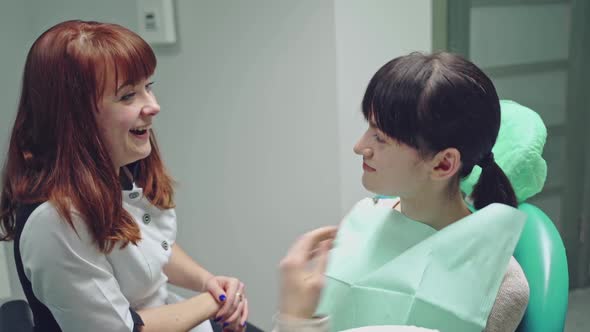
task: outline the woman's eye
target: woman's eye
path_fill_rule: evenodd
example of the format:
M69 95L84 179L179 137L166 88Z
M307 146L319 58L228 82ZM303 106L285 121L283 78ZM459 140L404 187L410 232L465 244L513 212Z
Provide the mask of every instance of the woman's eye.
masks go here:
M145 87L148 92L151 92L153 90L153 86L154 82L153 81L149 83L145 86Z
M131 93L126 94L121 97L120 100L123 101L128 101L132 99L135 95L136 94L135 92L131 92Z
M377 142L381 143L385 143L385 140L380 137L379 135L375 134L373 135Z

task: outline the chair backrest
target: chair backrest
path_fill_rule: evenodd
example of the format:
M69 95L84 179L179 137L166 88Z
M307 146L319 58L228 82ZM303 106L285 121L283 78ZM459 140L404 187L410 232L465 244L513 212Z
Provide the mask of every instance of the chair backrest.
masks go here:
M23 300L12 300L2 304L0 307L0 332L33 332L33 320L31 312L27 302Z
M517 330L521 332L544 331L551 332L564 331L568 302L569 281L567 260L564 245L558 231L548 216L535 206L524 202L517 208L527 214L528 218L514 253L515 258L521 266L529 283L530 291L529 303L522 321Z

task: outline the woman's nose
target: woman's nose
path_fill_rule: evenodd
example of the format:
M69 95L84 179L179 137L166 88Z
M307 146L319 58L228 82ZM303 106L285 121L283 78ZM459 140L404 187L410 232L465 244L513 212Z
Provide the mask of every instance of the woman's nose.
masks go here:
M364 146L363 147L362 140L360 140L354 145L353 150L356 154L364 156L362 157L365 158L370 158L372 155L372 149L368 147Z
M160 111L160 106L155 99L156 98L153 98L147 102L143 107L142 109L142 113L148 116L153 116L157 115Z

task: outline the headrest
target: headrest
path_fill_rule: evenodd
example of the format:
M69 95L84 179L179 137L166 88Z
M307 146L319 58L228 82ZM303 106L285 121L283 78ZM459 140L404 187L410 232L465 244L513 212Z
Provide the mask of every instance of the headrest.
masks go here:
M540 116L532 110L513 101L507 100L501 100L501 123L497 140L492 150L496 161L510 180L515 191L518 203L523 202L541 191L544 185L547 174L547 166L542 154L547 135L547 130ZM481 167L475 166L471 174L462 180L461 189L469 196L481 173Z

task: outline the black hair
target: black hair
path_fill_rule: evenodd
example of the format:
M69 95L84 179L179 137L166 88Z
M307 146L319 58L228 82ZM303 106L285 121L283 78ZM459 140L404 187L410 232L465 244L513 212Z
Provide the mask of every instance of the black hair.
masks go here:
M462 165L457 181L470 174L476 164L482 166L482 173L471 195L476 209L480 209L494 202L502 203L516 207L517 203L514 191L506 175L493 159L491 151L497 137L500 125L500 105L498 95L492 82L478 67L461 56L445 52L429 55L414 53L393 59L380 68L370 80L362 102L362 111L366 119L374 122L377 128L389 136L405 144L415 148L424 156L430 156L447 148L455 148L460 152Z

